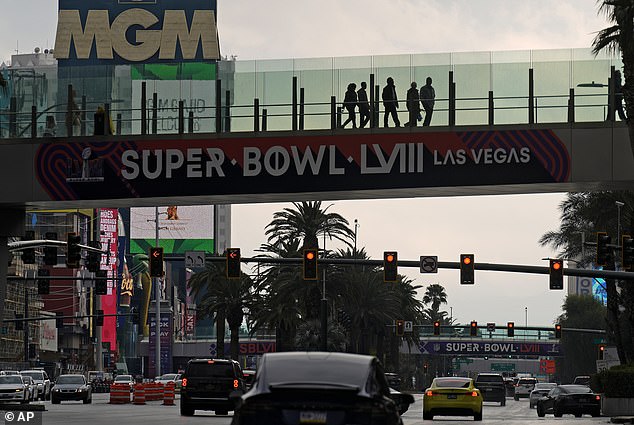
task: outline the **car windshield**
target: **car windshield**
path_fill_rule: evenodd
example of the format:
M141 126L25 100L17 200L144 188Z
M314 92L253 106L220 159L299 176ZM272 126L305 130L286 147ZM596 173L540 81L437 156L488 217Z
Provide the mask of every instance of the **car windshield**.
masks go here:
M82 376L77 375L75 376L60 376L57 380L57 384L83 384L84 380Z
M34 380L38 380L42 381L43 379L43 373L41 372L21 372L21 375L25 376L29 376L33 378Z
M164 374L157 379L159 380L176 380L177 374Z
M131 381L131 375L120 375L115 378L115 382L127 382Z
M23 384L23 383L20 377L15 375L10 375L8 376L0 376L0 384Z
M441 388L469 388L471 379L435 379L435 386Z

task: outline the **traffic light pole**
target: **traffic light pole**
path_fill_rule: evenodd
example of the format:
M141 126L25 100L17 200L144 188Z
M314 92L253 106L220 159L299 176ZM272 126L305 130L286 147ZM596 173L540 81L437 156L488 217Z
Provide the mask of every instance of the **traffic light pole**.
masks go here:
M160 299L161 301L159 285L161 279L155 276L153 279L153 287L155 291L155 352L155 376L161 376L161 342L160 337L161 333L160 326ZM158 207L155 207L155 247L159 248L159 214Z

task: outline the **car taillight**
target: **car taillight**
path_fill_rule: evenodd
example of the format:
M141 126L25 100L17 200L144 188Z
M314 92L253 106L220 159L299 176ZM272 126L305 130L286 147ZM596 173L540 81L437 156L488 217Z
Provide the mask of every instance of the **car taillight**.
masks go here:
M233 380L233 385L234 389L237 389L239 386L239 381L236 379Z
M182 387L186 387L187 385L187 378L183 378L182 381L181 385Z
M425 393L426 396L431 396L429 397L433 396L433 392L430 390Z
M595 398L596 400L600 400L601 399L600 395L596 395Z
M478 396L478 393L475 391L474 390L471 394L471 396L476 397Z

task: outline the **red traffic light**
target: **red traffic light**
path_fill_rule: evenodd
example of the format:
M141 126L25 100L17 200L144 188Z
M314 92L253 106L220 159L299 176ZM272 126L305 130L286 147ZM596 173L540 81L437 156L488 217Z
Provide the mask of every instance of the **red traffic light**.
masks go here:
M472 259L471 258L470 256L464 256L463 259L463 264L467 265L471 264Z
M562 265L561 261L553 261L552 263L552 267L554 270L558 270L561 269Z
M385 257L386 262L394 262L395 258L394 254L388 253Z
M315 258L315 254L314 251L308 250L305 253L305 258L308 260L313 260Z

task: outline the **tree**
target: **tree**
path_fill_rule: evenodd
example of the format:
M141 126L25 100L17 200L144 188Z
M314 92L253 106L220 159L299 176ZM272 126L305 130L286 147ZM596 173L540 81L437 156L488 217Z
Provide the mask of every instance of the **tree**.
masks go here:
M617 209L614 202L619 201L625 204L621 211L621 232L632 234L633 222L632 206L634 206L634 193L625 191L613 191L611 192L569 193L560 206L561 213L561 223L559 231L551 231L544 234L538 242L542 245L550 245L561 252L557 255L568 259L578 259L579 265L583 266L594 263L595 250L584 247L581 243L581 233L593 238L596 231L605 231L611 235L617 235ZM625 363L634 358L634 349L630 330L634 322L634 291L629 285L618 285L614 279L605 279L607 299L607 316L606 321L609 340L616 345L620 360ZM613 261L606 269L614 270L616 265ZM615 261L619 259L619 251L615 251L614 255ZM623 318L627 318L627 326L622 326ZM621 294L617 293L620 286ZM624 308L623 313L619 306Z
M597 335L567 332L563 331L561 341L561 347L565 357L565 361L559 359L556 364L560 382L571 382L576 375L588 375L595 372L598 349L598 345L594 340ZM563 328L594 329L602 325L596 321L602 321L605 316L605 308L602 303L593 297L588 296L568 295L562 307L563 312L559 317L558 321Z
M623 65L624 76L626 83L622 88L625 104L627 117L634 117L634 73L634 0L604 0L599 2L599 13L604 14L613 25L598 32L592 43L592 50L595 55L604 50L614 54L620 52ZM627 122L632 153L634 154L634 123L630 118Z
M253 292L253 282L249 276L242 273L240 279L226 279L226 266L224 262L208 262L204 271L194 274L189 281L193 294L200 297L199 308L203 316L215 317L217 328L217 346L218 356L222 358L224 354L224 323L226 319L230 332L230 354L232 359L238 360L239 352L239 331L244 318L244 312L251 304L254 297Z

